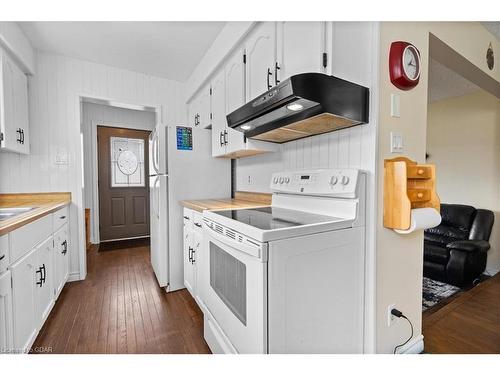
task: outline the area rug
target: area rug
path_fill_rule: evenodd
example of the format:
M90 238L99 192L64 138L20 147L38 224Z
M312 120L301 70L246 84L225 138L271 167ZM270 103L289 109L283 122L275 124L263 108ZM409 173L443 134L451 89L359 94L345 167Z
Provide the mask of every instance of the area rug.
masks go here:
M424 277L423 280L423 287L422 310L424 311L431 307L432 307L449 297L460 291L460 288L446 283L434 280Z

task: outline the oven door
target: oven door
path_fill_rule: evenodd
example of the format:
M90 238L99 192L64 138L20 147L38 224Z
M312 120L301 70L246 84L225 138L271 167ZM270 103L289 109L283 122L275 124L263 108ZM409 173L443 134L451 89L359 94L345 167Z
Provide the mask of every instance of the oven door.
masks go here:
M204 250L206 254L206 259L203 263L202 281L200 286L203 301L206 307L226 337L238 353L267 353L267 261L267 244L243 244L216 231L204 222Z

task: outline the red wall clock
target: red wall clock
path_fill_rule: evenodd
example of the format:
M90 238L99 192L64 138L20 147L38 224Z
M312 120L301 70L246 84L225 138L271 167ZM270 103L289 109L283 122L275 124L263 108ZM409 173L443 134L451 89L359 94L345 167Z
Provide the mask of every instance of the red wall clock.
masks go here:
M396 41L391 44L389 59L389 70L391 82L397 87L402 90L409 90L417 85L419 81L421 67L420 54L417 48L412 44L402 41Z

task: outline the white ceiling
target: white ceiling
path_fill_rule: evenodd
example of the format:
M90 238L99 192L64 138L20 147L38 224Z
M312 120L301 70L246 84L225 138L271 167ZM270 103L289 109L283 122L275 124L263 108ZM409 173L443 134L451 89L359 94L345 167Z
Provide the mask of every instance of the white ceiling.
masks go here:
M464 78L462 76L431 58L429 59L429 74L428 97L428 102L433 102L439 100L466 95L482 89Z
M183 82L187 79L224 26L226 22L18 22L20 26L35 48L85 60L135 71Z

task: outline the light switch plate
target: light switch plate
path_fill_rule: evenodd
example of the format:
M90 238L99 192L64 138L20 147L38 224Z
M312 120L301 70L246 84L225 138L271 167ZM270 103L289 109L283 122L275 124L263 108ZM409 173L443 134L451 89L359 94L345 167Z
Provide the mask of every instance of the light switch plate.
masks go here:
M399 94L391 94L391 117L395 117L398 118L400 117L400 98Z
M69 154L63 153L57 153L55 159L55 164L60 165L67 165L69 164L68 155Z
M393 153L403 153L404 149L403 136L401 133L397 132L391 132L390 134L391 140L390 138L391 144L391 148L390 152Z

